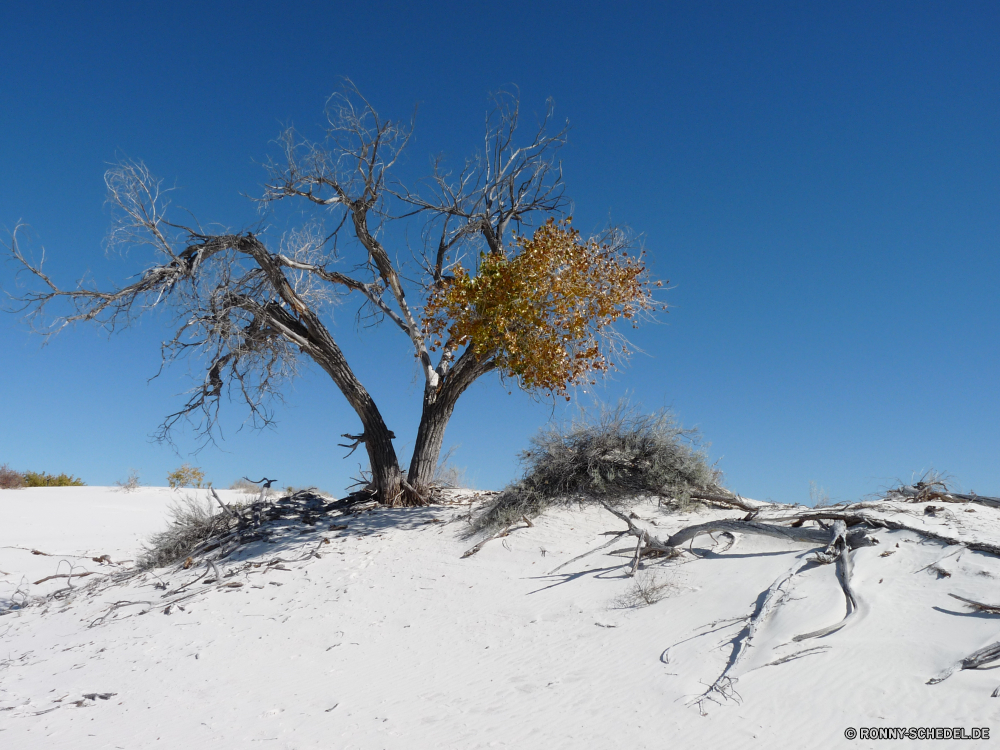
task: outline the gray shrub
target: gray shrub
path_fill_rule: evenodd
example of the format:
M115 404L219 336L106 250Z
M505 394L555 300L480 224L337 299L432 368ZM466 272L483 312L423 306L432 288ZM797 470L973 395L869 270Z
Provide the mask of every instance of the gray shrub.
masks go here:
M139 569L159 568L186 559L200 544L227 530L231 523L225 515L214 513L210 501L190 496L169 506L170 524L165 531L155 533L148 540L137 562Z
M535 516L551 505L560 503L605 501L614 504L640 496L668 497L683 503L692 490L714 491L720 487L721 473L709 464L696 430L683 428L667 409L646 415L626 402L620 402L616 407L602 410L596 417L583 416L567 425L543 428L531 441L531 447L519 456L524 469L523 477L505 488L473 523L476 531L502 528L516 522L522 515Z

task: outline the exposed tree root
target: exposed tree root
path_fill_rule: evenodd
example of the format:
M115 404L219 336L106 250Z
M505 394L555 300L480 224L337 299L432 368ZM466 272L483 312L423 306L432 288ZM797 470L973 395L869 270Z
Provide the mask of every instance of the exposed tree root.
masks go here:
M640 539L645 539L644 546L646 550L659 552L672 556L680 554L680 547L686 543L703 534L711 534L716 532L754 534L810 544L824 544L830 542L830 531L822 528L782 526L750 520L720 519L683 528L664 541L651 534L648 530L636 526L628 515L606 503L602 503L603 507L628 525L628 533ZM848 549L876 544L877 540L870 536L867 529L861 528L844 533L844 539Z
M639 539L632 564L633 572L642 554L642 544L649 544L672 555L679 554L679 546L703 533L715 531L753 533L806 543L827 542L826 547L804 562L801 554L792 566L759 596L753 610L747 617L737 619L745 624L730 640L732 651L724 669L705 691L690 701L688 705L696 705L701 713L706 714L706 702L741 701L735 686L737 681L733 674L755 642L759 632L771 615L787 598L792 579L802 571L815 564L837 563L839 579L847 601L847 614L839 623L816 631L795 637L796 641L828 635L843 628L858 612L858 600L851 586L852 562L850 552L851 546L866 546L876 542L862 530L849 534L845 521L836 521L830 529L784 527L750 521L724 520L688 527L677 532L664 542L652 537L645 529L640 529L623 513L606 505L607 509L629 525L628 532ZM812 647L783 657L762 666L778 665L823 650L828 647ZM661 656L661 661L668 662L669 647Z
M833 525L833 539L825 551L816 555L813 560L824 565L836 561L838 579L845 595L847 611L844 617L839 623L808 633L795 636L792 641L797 642L808 639L822 637L838 631L847 625L859 610L857 597L851 586L851 577L853 564L848 547L846 523L838 520Z
M928 680L926 684L937 684L945 680L957 671L982 668L1000 661L1000 640L983 648L958 661L935 677ZM992 614L1000 614L1000 606L982 603L953 594L948 595L966 604L977 611ZM1000 697L1000 686L991 693L991 697Z
M862 525L872 528L884 528L894 530L908 531L932 540L941 542L947 545L958 545L971 550L983 552L1000 557L1000 545L972 540L968 541L913 526L891 519L884 518L861 512L851 512L849 508L842 511L826 510L797 515L794 520L842 520L850 527Z
M794 565L784 574L773 582L770 587L758 597L754 610L746 620L744 627L730 640L733 648L725 668L705 692L690 701L687 705L697 705L702 715L706 714L705 701L720 703L724 700L735 700L739 703L739 696L734 689L736 680L730 676L751 647L760 628L770 615L784 600L788 593L787 585L794 576L813 563L797 559Z
M799 659L800 658L829 650L831 646L815 646L798 651L762 665L755 668L755 670L770 666L775 666Z

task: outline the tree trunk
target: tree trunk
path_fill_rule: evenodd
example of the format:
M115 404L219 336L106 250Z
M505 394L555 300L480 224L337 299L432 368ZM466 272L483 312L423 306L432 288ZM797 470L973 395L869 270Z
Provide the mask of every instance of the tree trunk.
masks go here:
M382 505L395 506L408 504L402 493L401 480L402 476L392 441L393 433L388 430L374 403L370 401L370 410L363 412L359 410L364 430L363 436L372 474L372 483L375 489L375 497Z
M441 451L446 426L454 410L455 400L447 401L440 398L430 402L425 394L423 409L407 479L409 485L419 491L431 485L433 481Z
M445 430L459 398L476 379L495 368L497 364L488 356L478 357L471 345L458 359L436 390L429 385L425 386L422 415L407 478L407 484L419 493L432 484L440 455Z
M276 260L255 237L250 235L240 239L240 249L253 257L265 272L273 288L287 304L287 308L277 305L260 306L251 312L262 317L289 341L298 346L327 373L354 409L363 425L363 431L358 441L364 442L369 458L376 498L381 504L394 506L407 503L401 492L401 472L392 442L394 435L387 427L373 399L353 372L342 351L320 319L295 293Z

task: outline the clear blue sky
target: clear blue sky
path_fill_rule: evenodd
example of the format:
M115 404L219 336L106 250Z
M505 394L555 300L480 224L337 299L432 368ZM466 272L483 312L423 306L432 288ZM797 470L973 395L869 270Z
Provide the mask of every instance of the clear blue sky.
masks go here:
M597 227L609 217L642 233L656 275L671 282L669 314L634 337L646 352L597 392L607 402L626 392L650 409L670 405L685 424L700 427L731 488L751 497L805 502L813 480L837 500L852 500L932 466L955 474L965 489L1000 496L1000 292L1000 5L985 2L813 3L241 3L6 2L0 9L0 228L27 221L56 278L66 284L89 271L98 281L121 280L131 265L104 258L101 243L109 225L102 178L107 163L122 155L139 158L181 190L174 200L206 221L243 229L257 217L242 193L256 194L264 177L258 165L284 122L307 130L320 124L324 100L348 75L388 117L406 117L420 104L405 173L419 174L429 153L444 151L460 159L477 146L488 92L515 83L527 112L540 110L549 95L573 127L563 165L578 227ZM133 467L152 485L183 460L195 460L218 485L249 473L341 491L358 465L334 444L359 424L327 377L311 369L290 390L275 430L235 432L244 413L230 409L225 441L190 458L194 436L178 434L180 455L147 439L191 382L183 365L151 383L166 330L156 317L110 340L89 326L66 331L44 349L14 316L0 316L0 461L22 469L71 472L94 484L110 484ZM459 445L454 459L480 487L498 487L517 474L516 454L552 413L550 406L483 380L460 401L445 442ZM344 310L339 333L350 360L383 409L405 462L418 419L420 383L399 331L358 333ZM12 267L0 264L0 285L13 288Z

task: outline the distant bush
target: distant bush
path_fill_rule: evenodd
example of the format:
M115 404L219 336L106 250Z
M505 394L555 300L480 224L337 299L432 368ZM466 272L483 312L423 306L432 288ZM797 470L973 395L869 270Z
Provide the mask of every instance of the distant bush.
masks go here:
M21 473L11 469L7 464L3 464L0 468L0 489L17 489L24 486L24 477Z
M668 497L683 504L691 490L712 490L720 487L721 472L709 465L704 451L700 449L697 431L681 427L667 410L645 415L624 401L614 408L602 410L596 419L582 419L563 426L544 427L531 441L531 448L519 456L525 471L523 478L507 486L473 523L475 530L499 529L516 522L523 515L532 517L558 502L603 500L610 503L621 502L641 495Z
M228 489L233 490L242 491L248 493L258 493L260 490L260 486L244 478L240 478L232 483Z
M307 491L326 497L335 497L330 493L324 491L313 485L299 486L298 487L289 485L281 492L285 496L290 496L300 492Z
M130 469L127 477L123 480L117 480L116 484L122 492L131 492L137 490L141 485L140 479L138 471L134 469Z
M86 483L79 479L64 473L58 475L48 474L44 472L39 472L27 471L23 473L25 487L53 487L86 486Z
M172 488L191 487L202 488L204 481L204 473L200 468L194 467L187 463L183 465L167 475L168 486Z

